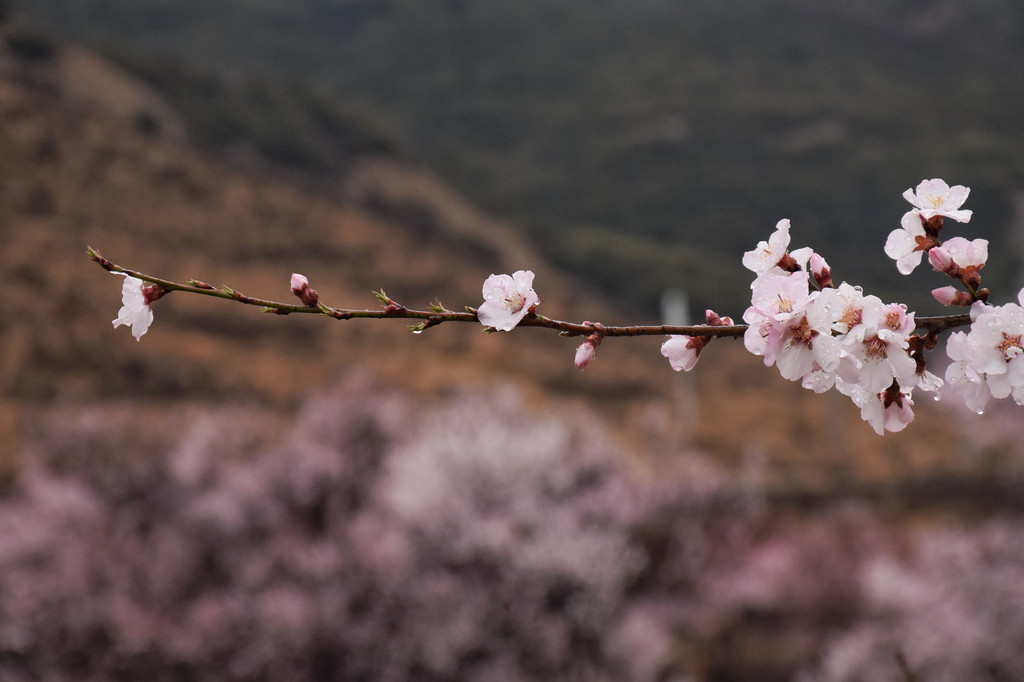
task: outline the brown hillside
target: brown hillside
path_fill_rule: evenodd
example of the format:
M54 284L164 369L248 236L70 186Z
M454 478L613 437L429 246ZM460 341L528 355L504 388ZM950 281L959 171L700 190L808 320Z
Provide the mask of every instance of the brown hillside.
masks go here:
M912 479L974 468L950 451L934 451L928 443L955 440L954 431L926 407L909 433L878 438L842 397L814 397L765 369L735 342L716 342L692 378L674 374L659 353L660 339L608 340L584 374L572 367L575 342L534 328L489 336L468 325L446 324L413 338L400 322L341 322L295 316L278 317L220 300L172 294L155 305L156 322L141 343L110 324L119 306L120 279L105 273L83 255L88 243L119 264L178 281L195 278L260 297L289 300L289 274L303 272L330 306L374 307L372 290L383 288L399 302L422 308L436 297L453 310L480 303L480 284L489 273L533 268L544 314L562 319L641 322L607 306L550 267L511 231L484 216L427 173L395 160L361 160L343 178L307 180L268 170L242 170L188 146L176 115L153 94L86 51L63 48L55 58L26 62L5 46L0 48L0 218L4 239L0 288L0 438L8 457L17 450L17 434L36 406L57 402L76 404L103 398L125 398L154 405L245 400L291 409L302 395L352 367L369 368L380 380L427 396L465 386L516 386L547 411L585 406L600 412L637 454L673 454L689 441L735 465L751 454L763 460L768 483L780 488L839 489L862 482Z

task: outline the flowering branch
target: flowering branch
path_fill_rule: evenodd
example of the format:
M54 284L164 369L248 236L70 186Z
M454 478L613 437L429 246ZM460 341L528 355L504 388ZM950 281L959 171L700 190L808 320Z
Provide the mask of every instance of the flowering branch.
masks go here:
M390 298L383 290L373 292L382 306L377 310L336 308L323 303L304 275L292 274L291 290L301 304L287 303L252 297L226 286L218 288L194 279L182 284L118 266L89 246L88 256L108 271L124 276L123 305L113 326L129 325L138 340L154 320L150 304L173 290L235 300L276 314L311 313L342 320L362 318L418 320L408 329L416 334L445 322L476 322L489 332L510 331L518 326L551 328L564 336L585 337L576 350L575 364L581 370L590 365L604 337L669 336L660 349L674 370L692 370L706 345L718 337L743 338L744 346L785 377L819 393L835 388L859 406L862 416L879 433L902 430L913 418L913 389L937 393L944 381L927 370L926 353L934 349L942 331L970 325L971 331L951 334L946 351L952 362L946 370L946 382L959 390L966 404L979 413L990 398L1009 398L1024 406L1024 289L1019 294L1020 305L989 306L989 290L981 287L981 271L988 258L988 243L985 239L940 238L944 217L966 224L973 212L961 209L970 189L933 178L903 193L912 206L885 242L885 251L904 275L912 273L926 253L933 268L957 281L964 289L948 286L931 291L943 305L970 307L970 313L918 318L901 303L886 303L845 282L835 285L827 261L808 247L789 251L790 220L780 220L770 238L743 255L743 265L756 275L751 285L751 306L743 313L743 325L707 309L705 325L607 325L588 321L577 323L549 318L536 312L540 301L533 287L534 272L527 270L487 277L482 288L483 304L453 312L437 301L427 310L410 309Z
M152 284L165 292L178 291L215 297L261 307L266 312L284 315L295 313L318 314L340 320L360 318L423 320L426 328L445 322L468 322L481 323L478 308L466 307L464 312L448 310L438 303L433 304L430 310L419 310L408 308L395 302L382 291L374 292L383 305L379 310L336 308L319 302L313 305L285 303L246 295L228 286L218 288L195 279L184 284L157 277L121 266L105 258L91 246L86 250L89 257L106 270ZM604 337L662 336L676 334L715 337L742 337L747 328L746 324L714 327L703 325L643 325L609 326L589 322L575 323L549 318L533 311L525 315L516 326L550 328L558 331L564 336L589 336L596 333ZM412 331L422 331L419 325L413 325Z
M384 297L384 306L378 310L329 307L321 303L313 305L285 303L246 295L230 287L217 288L199 280L190 280L184 284L161 278L121 266L103 257L99 251L89 246L86 253L92 260L108 271L151 283L166 292L177 291L215 297L261 307L264 311L281 315L296 313L318 314L341 320L360 318L383 319L418 319L427 321L428 328L444 322L480 322L477 308L467 306L464 312L447 310L438 303L432 304L430 310L411 309L396 303L382 291L373 293L379 298ZM535 312L524 316L517 326L557 329L562 336L590 336L596 333L602 337L621 337L686 335L709 338L726 337L741 338L748 328L748 324L713 325L605 325L590 322L576 323L549 318ZM918 327L936 335L947 329L970 324L970 315L960 315L917 318Z

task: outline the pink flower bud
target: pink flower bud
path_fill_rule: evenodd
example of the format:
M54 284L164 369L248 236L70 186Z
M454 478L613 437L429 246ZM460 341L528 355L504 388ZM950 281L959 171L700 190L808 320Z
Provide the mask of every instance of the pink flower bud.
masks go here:
M809 265L812 275L819 290L833 286L830 267L822 256L814 252L810 257L809 261Z
M943 305L950 306L958 305L959 306L969 306L973 302L971 297L968 293L960 291L952 286L947 286L935 289L931 293L936 300Z
M596 345L588 339L577 348L575 356L575 366L582 371L596 356Z
M734 323L730 317L721 317L711 309L706 309L706 316L707 324L711 326L732 326Z
M318 293L309 286L308 279L304 276L297 273L292 273L290 285L292 293L307 307L313 307L317 306L319 299Z
M588 336L582 344L577 349L575 357L575 365L582 371L593 360L596 355L596 347L600 344L603 337L600 332L594 332ZM594 326L589 322L585 322L585 326Z
M955 277L958 273L958 269L948 251L942 246L932 247L928 252L928 256L929 262L936 271L948 274Z

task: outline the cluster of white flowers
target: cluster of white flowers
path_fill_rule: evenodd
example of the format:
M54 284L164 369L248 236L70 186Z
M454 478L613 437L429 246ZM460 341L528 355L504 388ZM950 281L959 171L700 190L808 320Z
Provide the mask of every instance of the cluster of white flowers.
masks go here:
M748 327L743 337L746 349L778 368L781 375L819 393L835 388L859 406L863 418L879 433L903 430L913 418L912 392L917 389L937 394L944 381L925 369L924 351L928 337L915 335L915 316L900 303L886 303L845 282L834 287L829 267L821 256L806 247L789 252L790 222L782 219L771 237L743 256L743 265L755 273L750 306L742 316ZM980 412L991 397L1012 397L1024 405L1024 360L1016 360L1024 355L1024 308L1013 303L995 308L986 304L988 292L980 288L980 273L988 257L988 241L955 237L942 242L938 235L944 218L968 223L972 213L961 209L970 189L932 178L903 193L913 208L902 217L901 226L889 235L884 249L904 275L913 271L926 253L933 268L961 282L967 291L951 286L934 289L933 296L944 305L971 305L972 331L952 334L946 349L953 362L946 371L946 382L959 391L968 406ZM709 339L675 335L661 348L675 370L691 370ZM1019 299L1024 306L1024 289Z
M1024 309L1024 288L1018 293L1018 304L1010 303L1000 306L991 306L979 301L972 305L970 332L954 332L946 344L947 353L952 362L947 368L945 376L948 383L958 389L968 407L981 414L991 397L1000 398L1012 397L1018 405L1024 405Z
M915 387L933 390L942 382L932 375L918 372L918 363L909 355L910 339L915 329L914 316L901 304L887 304L844 282L837 287L831 286L831 273L825 261L806 247L787 255L790 224L781 220L771 238L744 256L743 264L754 273L751 304L742 317L748 325L743 344L753 354L764 357L766 366L775 365L786 380L801 381L803 386L820 394L834 387L861 407L862 415L878 433L902 430L912 418L910 391Z

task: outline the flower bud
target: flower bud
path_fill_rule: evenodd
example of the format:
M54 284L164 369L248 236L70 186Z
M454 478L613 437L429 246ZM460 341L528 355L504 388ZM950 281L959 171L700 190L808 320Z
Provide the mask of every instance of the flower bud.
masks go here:
M576 367L582 371L596 357L596 346L589 338L577 348L574 361Z
M819 290L832 287L833 285L830 268L825 259L815 252L810 256L809 263L811 273Z
M589 335L581 345L577 349L574 362L577 368L582 371L596 357L596 348L600 343L603 337L601 333L596 332ZM586 322L587 327L592 325L588 322Z
M973 302L970 294L958 290L952 286L946 286L940 288L934 289L931 293L936 300L943 305L950 306L958 305L961 306L969 306Z
M319 297L317 292L309 286L308 279L304 276L294 272L291 277L291 291L306 307L316 307L319 301Z
M711 309L707 309L705 314L706 316L707 324L711 326L732 326L734 323L731 317L721 317Z
M951 254L943 246L937 246L928 250L928 258L929 262L936 271L948 274L954 277L959 275L959 269L953 261Z

